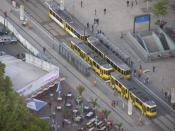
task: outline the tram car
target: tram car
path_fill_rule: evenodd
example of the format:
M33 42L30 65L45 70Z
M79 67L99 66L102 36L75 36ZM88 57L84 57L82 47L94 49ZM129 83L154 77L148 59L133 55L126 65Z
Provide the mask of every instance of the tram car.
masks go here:
M123 75L126 79L130 79L131 77L131 72L130 67L126 64L119 58L117 58L119 57L115 55L117 54L112 53L111 50L110 50L97 38L93 36L89 36L87 40L88 40L88 45L96 52L105 59L106 59L109 64L111 64L114 69Z
M58 24L66 31L72 36L80 39L81 40L86 41L88 37L89 37L91 33L90 33L89 29L85 28L85 26L81 23L74 17L68 12L66 10L62 10L60 9L60 5L57 3L52 1L49 3L47 3L49 7L49 17L52 19Z
M89 63L94 71L102 78L108 80L110 79L110 74L113 70L112 66L104 59L98 54L95 52L89 47L81 41L79 39L73 38L69 38L70 43L69 44L70 47L80 56L88 63Z
M110 82L110 86L115 90L123 97L127 100L132 102L134 106L138 108L144 115L149 117L153 117L157 115L157 106L154 101L153 101L144 93L143 92L140 88L141 88L140 85L133 80L127 80L122 77L124 76L122 76L116 72L112 72L111 75Z

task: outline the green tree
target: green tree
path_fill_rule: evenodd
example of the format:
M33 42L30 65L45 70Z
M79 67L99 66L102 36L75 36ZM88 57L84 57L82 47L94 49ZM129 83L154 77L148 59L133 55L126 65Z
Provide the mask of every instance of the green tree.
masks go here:
M96 107L98 106L99 108L98 102L97 104L98 99L96 97L95 99L91 99L90 103L91 103L93 110L96 111Z
M9 77L7 76L5 76L5 65L1 63L0 64L0 129L3 131L49 131L51 130L47 123L36 116L30 113L26 107L26 105L24 99L12 89L12 84Z
M163 16L167 15L168 11L167 10L168 6L167 8L168 2L168 0L160 0L154 4L153 7L153 12L156 16L160 18L160 22L161 20L162 22Z
M81 85L80 84L77 88L77 90L79 94L79 96L83 96L82 95L85 90L85 87Z
M116 123L114 126L120 131L124 130L123 129L122 125L123 127L123 123L121 121L120 123Z
M102 112L104 116L105 120L107 120L111 112L112 111L106 110L108 109L103 109Z

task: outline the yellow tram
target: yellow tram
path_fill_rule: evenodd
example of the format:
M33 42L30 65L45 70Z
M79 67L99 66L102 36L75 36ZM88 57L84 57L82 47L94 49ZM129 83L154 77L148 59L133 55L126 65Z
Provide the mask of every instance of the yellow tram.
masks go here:
M110 50L97 38L93 36L89 36L87 40L88 40L88 46L89 46L96 52L105 59L106 59L108 63L112 65L113 68L121 74L127 79L130 79L131 77L131 72L130 67L126 64L120 59Z
M54 3L50 3L49 6L49 17L52 19L58 24L72 36L80 39L81 40L86 41L88 36L90 36L90 31L83 26L80 22L69 13L65 10L61 10L59 6L60 5L55 2Z
M127 100L131 101L133 104L135 106L142 111L143 114L149 117L152 117L157 115L157 109L156 111L157 106L154 101L150 100L148 96L142 91L140 85L133 80L130 81L125 79L119 74L117 72L113 72L111 73L110 84L114 90L115 90L123 97Z
M83 42L79 40L74 38L71 38L70 40L70 44L69 46L80 56L88 63L89 63L94 71L98 74L99 74L100 77L104 79L108 79L110 78L110 74L113 70L112 66L111 65L107 63L107 61L103 59L100 55L97 54L89 48L86 44L82 43Z

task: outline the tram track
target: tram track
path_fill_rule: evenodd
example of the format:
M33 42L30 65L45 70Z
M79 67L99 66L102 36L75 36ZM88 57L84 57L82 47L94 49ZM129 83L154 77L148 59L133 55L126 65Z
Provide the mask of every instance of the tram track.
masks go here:
M150 121L154 122L152 121L155 119L157 120L168 129L171 131L171 129L167 126L165 122L164 122L160 119L156 117L157 118L152 118L154 119ZM74 72L68 71L73 75L84 84L86 85L87 88L88 86L76 76L72 73ZM166 117L167 121L168 121L174 125L175 123L173 121ZM90 87L89 90L90 90L95 94L96 94L97 97L101 97L100 96L97 96L99 95L94 92L93 91ZM41 1L39 0L36 1L38 2L43 6L45 7ZM56 57L51 54L50 54L52 57L58 61ZM160 107L164 108L158 111L161 111L162 113L165 107L163 106ZM37 20L38 19L34 17L34 19L38 22ZM111 106L107 103L106 102L107 106ZM122 117L119 113L118 115L122 118ZM44 28L49 32L45 27L42 28ZM61 64L62 64L60 61L58 62ZM59 29L64 30L62 28ZM68 67L67 70L69 70ZM170 114L169 114L170 116L172 115ZM41 46L39 43L38 44ZM101 98L99 99L102 100ZM128 124L127 120L126 121ZM52 22L51 20L50 22ZM62 66L64 66L63 64ZM157 123L156 125L158 125Z

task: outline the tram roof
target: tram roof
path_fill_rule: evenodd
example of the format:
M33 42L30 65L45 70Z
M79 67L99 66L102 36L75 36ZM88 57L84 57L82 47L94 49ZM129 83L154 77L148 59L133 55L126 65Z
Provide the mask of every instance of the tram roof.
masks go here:
M90 35L90 31L86 29L86 26L85 26L81 23L73 16L66 10L65 9L63 10L60 9L60 5L56 2L52 1L53 2L48 3L50 9L56 13L59 17L65 21L76 31L78 32L76 33L80 33L79 34L88 36Z
M116 79L130 91L136 96L143 102L150 106L154 106L156 104L151 100L150 100L148 96L142 91L141 91L140 87L141 88L139 84L133 80L127 80L123 78L124 77L119 74L120 73L115 72L112 72L111 75L113 77Z
M91 47L89 47L84 43L77 39L73 38L70 40L75 43L73 44L75 44L84 52L90 56L88 57L90 57L97 63L101 66L102 66L107 69L111 68L112 70L112 66L111 65L107 63L108 62L101 57L101 56L96 53L91 49L89 48Z
M99 39L93 36L92 36L88 38L88 41L98 50L103 54L107 56L107 58L111 60L111 62L112 60L114 64L118 66L122 69L126 71L131 69L130 68L128 65L127 65L119 58L109 49L101 42L100 41Z

